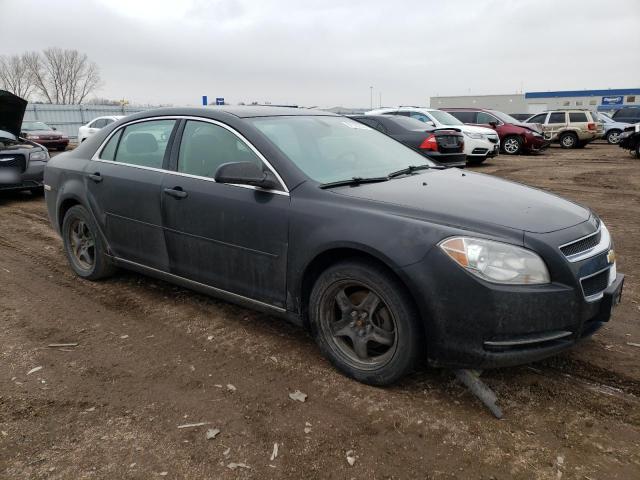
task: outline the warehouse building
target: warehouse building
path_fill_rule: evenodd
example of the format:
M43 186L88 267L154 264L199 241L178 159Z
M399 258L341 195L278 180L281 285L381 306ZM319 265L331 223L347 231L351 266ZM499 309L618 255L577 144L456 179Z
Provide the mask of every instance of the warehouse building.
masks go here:
M582 108L607 112L612 112L626 106L640 106L640 88L632 88L630 89L615 89L535 92L528 92L523 94L501 95L493 95L443 96L431 97L430 102L431 108L441 108L470 107L494 109L508 113L529 113L533 114L548 110L567 108Z

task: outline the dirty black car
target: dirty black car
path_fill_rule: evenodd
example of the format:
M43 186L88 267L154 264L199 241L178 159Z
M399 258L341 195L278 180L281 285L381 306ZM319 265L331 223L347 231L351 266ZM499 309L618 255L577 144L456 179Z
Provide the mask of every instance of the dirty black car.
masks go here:
M0 90L0 190L29 190L34 193L40 194L42 190L44 167L49 158L47 149L33 141L20 137L20 129L27 103L24 99L4 90Z
M392 383L410 370L421 356L434 365L461 368L484 368L518 364L543 358L568 348L606 323L621 295L624 275L617 273L612 241L605 224L590 210L549 193L482 174L438 167L422 155L369 127L346 117L315 111L271 107L167 108L136 114L107 127L73 150L50 160L45 172L46 202L51 223L60 232L71 267L83 279L98 280L123 267L283 317L310 329L321 350L339 370L361 381L381 385Z
M636 158L640 159L640 124L637 124L626 128L619 136L618 146L631 152L635 154Z

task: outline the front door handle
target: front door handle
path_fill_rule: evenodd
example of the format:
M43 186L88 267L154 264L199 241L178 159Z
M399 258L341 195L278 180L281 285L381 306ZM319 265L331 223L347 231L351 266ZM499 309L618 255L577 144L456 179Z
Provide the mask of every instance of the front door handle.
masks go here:
M90 174L89 173L88 178L96 183L98 183L102 182L103 178L99 172L95 172L94 174Z
M179 199L183 199L187 197L188 193L184 191L181 187L176 187L174 188L166 188L164 189L164 193L175 198Z

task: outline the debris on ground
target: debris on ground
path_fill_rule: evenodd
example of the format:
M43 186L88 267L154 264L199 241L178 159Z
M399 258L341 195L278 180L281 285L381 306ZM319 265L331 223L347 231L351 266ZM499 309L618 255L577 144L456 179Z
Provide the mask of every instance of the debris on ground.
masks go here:
M179 429L191 428L198 427L207 425L211 422L198 422L200 423L185 424L177 426L178 430Z
M640 343L628 342L627 343L628 346L639 347L640 349Z
M346 452L346 458L349 465L352 466L355 464L356 459L353 450L350 450Z
M251 467L244 463L236 463L232 462L227 465L227 467L230 469L234 470L238 468L248 469L252 468Z
M304 433L307 434L311 433L312 429L312 424L308 422L305 422L305 424Z
M38 366L28 371L26 375L31 375L31 374L39 371L43 369L43 367L42 366Z
M293 400L301 402L305 402L308 395L298 390L294 391L296 392L290 393L289 392L289 397Z
M228 391L234 392L238 389L235 386L231 384L227 384L226 387Z
M220 430L216 428L212 428L214 429L208 429L206 433L206 438L207 440L214 439L220 432Z
M273 446L273 450L270 459L270 461L274 461L277 458L278 454L278 444L276 441Z
M73 342L75 343L53 343L48 345L49 348L56 348L75 347L79 345L80 344Z
M126 339L129 338L129 335L123 335L118 338L122 339Z

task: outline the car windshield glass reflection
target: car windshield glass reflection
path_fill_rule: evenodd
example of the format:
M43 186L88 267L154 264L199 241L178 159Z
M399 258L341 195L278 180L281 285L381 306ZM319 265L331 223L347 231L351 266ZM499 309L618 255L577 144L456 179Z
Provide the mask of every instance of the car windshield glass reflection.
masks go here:
M249 120L298 167L312 179L321 183L328 183L346 179L358 178L385 177L390 173L414 165L426 164L435 165L425 157L385 135L363 124L344 117L316 116L295 116L291 117L268 117L256 118Z

